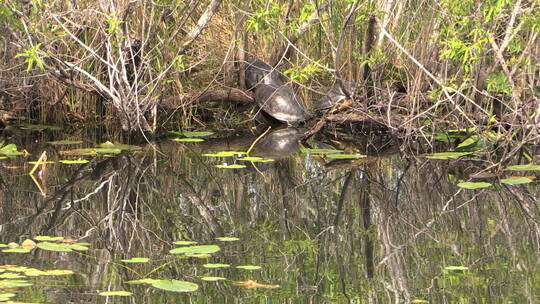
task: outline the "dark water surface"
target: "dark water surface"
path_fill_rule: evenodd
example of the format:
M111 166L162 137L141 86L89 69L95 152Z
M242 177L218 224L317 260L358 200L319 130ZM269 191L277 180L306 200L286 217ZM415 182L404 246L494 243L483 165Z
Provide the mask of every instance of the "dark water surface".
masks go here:
M59 152L92 145L88 143L72 146L54 146L45 143L52 138L36 135L17 143L19 149L26 148L31 155L0 160L0 243L20 242L39 235L62 236L90 244L88 251L56 252L35 248L29 253L0 253L0 265L17 265L45 270L64 269L75 271L73 275L29 277L32 286L0 290L0 294L15 293L12 301L48 303L440 303L539 303L540 289L539 187L537 183L511 186L494 181L491 188L471 190L455 186L485 164L475 161L435 160L387 152L377 156L385 148L364 146L368 157L352 160L332 160L319 155L299 153L294 130L289 135L271 133L256 145L252 154L277 159L269 163L246 163L246 169L220 169L214 165L235 162L232 158L201 156L205 153L227 150L246 151L255 138L243 135L225 139L210 138L201 143L179 143L168 140L145 146L139 151L110 156L83 157L91 161L85 164L50 164L35 171L36 180L45 197L28 174L33 165L27 164L46 150L49 161L80 158ZM179 239L219 245L221 250L205 258L168 254ZM199 285L196 292L178 293L157 289L148 284L134 285L125 282L144 278L183 280ZM127 290L134 294L128 297L105 297L97 294L107 290ZM119 260L147 256L149 263L127 264ZM264 285L259 288L249 288L233 284L250 280ZM229 263L230 268L209 269L202 266L208 263ZM224 242L215 239L224 236L236 236L240 241ZM228 280L208 282L201 279L206 276L224 277ZM262 266L259 270L238 269L239 264Z

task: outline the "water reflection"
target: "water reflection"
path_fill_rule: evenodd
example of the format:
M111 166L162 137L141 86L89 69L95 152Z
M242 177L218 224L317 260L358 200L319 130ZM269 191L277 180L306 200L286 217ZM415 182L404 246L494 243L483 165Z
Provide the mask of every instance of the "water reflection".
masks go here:
M258 136L248 135L210 139L200 144L161 142L154 147L148 144L142 152L95 158L85 165L48 165L43 180L48 191L44 198L26 174L30 167L23 158L0 160L0 244L38 235L61 235L91 243L93 249L86 254L35 251L30 255L0 253L0 263L75 270L77 274L51 283L35 281L31 292L17 291L19 301L106 303L106 299L96 295L101 290L131 290L136 295L122 300L129 303L208 302L248 302L263 301L299 303L313 302L362 303L410 302L443 303L447 302L534 303L540 291L538 185L516 186L499 185L489 190L466 190L455 187L456 170L477 165L455 161L440 161L400 157L366 139L316 139L334 147L369 151L385 156L344 162L337 166L317 156L304 157L296 152L302 130L282 129L268 134L255 145L253 155L277 158L269 167L257 170L224 170L213 167L220 159L202 157L201 152L228 150L246 151ZM174 240L195 240L205 244L219 244L223 250L210 259L180 258L167 254ZM146 276L186 280L200 285L198 292L183 294L160 291L144 285L127 285L127 281ZM229 282L247 280L280 285L277 289L245 289ZM62 159L61 148L35 145L31 150L35 159L45 148L50 160ZM152 263L124 267L118 260L137 256L150 257ZM232 264L232 268L211 270L201 267L208 262ZM241 242L221 243L214 238L225 235L239 237ZM201 276L226 276L227 282L203 282ZM245 271L233 267L247 264L263 266L261 271ZM466 272L454 271L448 266L466 266Z

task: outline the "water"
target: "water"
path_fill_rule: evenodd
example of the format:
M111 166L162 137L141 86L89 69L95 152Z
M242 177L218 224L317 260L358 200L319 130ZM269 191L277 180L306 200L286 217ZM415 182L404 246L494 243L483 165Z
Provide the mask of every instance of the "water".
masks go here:
M268 163L249 163L222 157L207 157L200 154L225 150L246 151L257 137L245 134L224 139L209 139L201 143L179 143L168 140L143 146L143 150L108 156L85 157L66 155L63 151L90 145L54 146L44 143L51 138L39 133L11 140L30 151L31 156L0 160L0 243L18 242L41 235L66 237L89 244L89 251L55 252L35 248L29 253L0 253L0 265L17 265L45 270L58 269L73 270L73 275L25 277L33 286L0 290L0 294L11 292L13 301L48 303L454 303L538 303L540 288L539 245L539 187L535 183L511 186L494 181L491 188L472 190L458 188L456 184L486 165L479 161L434 160L412 155L398 155L390 139L379 140L375 146L369 138L346 138L345 142L325 141L349 152L370 153L368 157L351 160L333 160L319 155L299 153L294 131L287 130L262 137L250 154L277 159ZM179 239L219 245L220 251L207 258L168 254ZM180 280L198 284L198 291L182 293L161 290L149 284L129 284L125 282L144 278ZM34 182L27 173L34 167L26 162L37 159L45 149L49 161L80 158L91 160L84 164L52 164L37 168ZM134 294L127 297L105 297L97 294L108 290L126 290ZM246 163L246 169L219 169L216 164ZM119 260L146 256L151 262L127 264ZM230 264L229 268L208 269L202 266L208 263ZM201 279L208 276L222 277L227 279L211 283ZM225 242L215 239L224 236L238 237L239 241ZM237 269L243 265L261 266L259 270ZM249 280L262 284L259 288L246 288ZM0 275L14 272L0 268Z

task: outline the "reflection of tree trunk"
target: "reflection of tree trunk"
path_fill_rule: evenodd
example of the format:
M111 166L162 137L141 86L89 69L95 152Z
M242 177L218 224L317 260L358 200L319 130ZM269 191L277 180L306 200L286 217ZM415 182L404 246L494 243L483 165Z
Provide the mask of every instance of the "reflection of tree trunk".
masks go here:
M336 214L333 224L336 228L338 226L341 213L343 208L344 202L346 198L350 192L352 182L357 172L357 170L355 169L351 169L347 176L342 188L342 189L338 203Z
M359 202L362 220L363 234L363 238L364 246L363 251L365 260L366 276L368 279L372 279L374 275L374 247L373 240L370 233L372 224L371 221L370 189L370 184L369 180L364 180L361 187L358 188L359 194Z

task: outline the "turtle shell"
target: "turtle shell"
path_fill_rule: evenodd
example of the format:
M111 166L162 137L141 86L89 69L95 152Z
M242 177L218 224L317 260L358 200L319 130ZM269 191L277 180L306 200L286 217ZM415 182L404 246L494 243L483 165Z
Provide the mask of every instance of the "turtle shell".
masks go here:
M284 84L279 77L279 72L272 67L266 63L260 60L256 60L248 64L246 71L245 80L247 89L253 89L259 84L263 84L279 86Z
M292 89L284 85L277 86L265 84L258 84L255 90L255 100L261 107L264 111L279 121L295 124L311 119L312 115L303 105Z
M343 100L346 99L346 95L341 86L339 82L335 82L333 86L327 93L327 94L322 97L318 100L315 107L319 110L327 109L332 107L336 105ZM344 87L347 89L348 93L354 96L355 92L359 85L358 83L346 81L342 81Z

